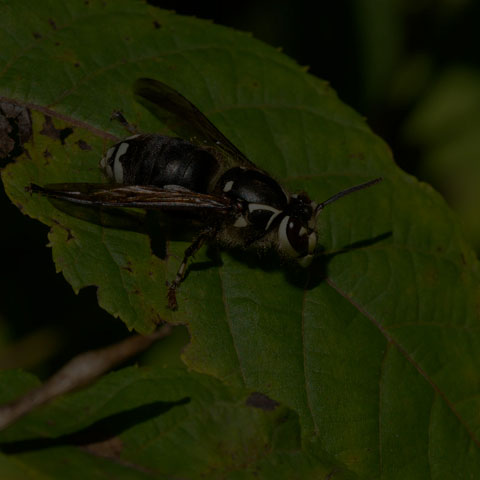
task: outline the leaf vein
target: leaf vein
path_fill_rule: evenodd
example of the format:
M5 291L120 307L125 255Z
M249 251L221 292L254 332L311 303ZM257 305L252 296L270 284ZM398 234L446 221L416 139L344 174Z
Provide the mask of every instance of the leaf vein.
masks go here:
M477 437L457 411L453 403L448 399L446 395L420 365L416 362L402 345L388 333L381 323L375 319L373 315L371 314L338 286L338 285L329 278L325 279L329 285L344 298L376 327L389 343L396 347L399 352L417 371L430 385L434 391L443 401L451 412L457 419L461 425L465 430L472 441L480 448L480 439Z

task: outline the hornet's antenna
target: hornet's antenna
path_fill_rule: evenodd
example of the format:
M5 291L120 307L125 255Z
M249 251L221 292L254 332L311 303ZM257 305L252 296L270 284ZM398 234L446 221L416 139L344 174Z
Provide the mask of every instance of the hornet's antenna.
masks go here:
M322 209L327 205L338 200L343 197L359 190L367 188L383 180L383 176L375 179L346 189L337 193L323 202L318 205L315 210L316 217Z

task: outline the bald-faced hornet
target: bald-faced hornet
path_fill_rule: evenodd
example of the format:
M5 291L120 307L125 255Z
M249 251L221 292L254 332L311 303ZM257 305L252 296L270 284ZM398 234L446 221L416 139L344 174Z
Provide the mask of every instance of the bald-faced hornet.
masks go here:
M171 309L177 308L176 291L184 278L189 258L206 242L213 242L222 246L260 249L275 248L283 258L294 259L303 267L310 265L317 243L316 222L319 214L325 206L352 192L374 185L380 178L343 190L325 201L317 204L304 193L290 194L268 174L253 164L188 100L170 87L156 80L144 78L135 81L134 90L139 100L180 137L171 137L158 134L138 134L131 136L111 147L101 161L101 166L113 181L111 185L78 183L48 185L44 187L32 185L30 190L52 197L83 205L110 207L133 207L171 212L186 212L198 219L204 227L186 250L175 279L168 286L168 304Z

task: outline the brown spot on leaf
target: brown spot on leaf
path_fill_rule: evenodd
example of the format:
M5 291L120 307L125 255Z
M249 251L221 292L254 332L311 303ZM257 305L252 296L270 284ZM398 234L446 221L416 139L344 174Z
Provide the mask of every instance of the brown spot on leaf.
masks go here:
M348 158L351 159L356 160L363 161L365 157L365 154L362 152L358 152L356 153L352 153L348 155Z
M16 158L25 152L23 145L32 137L32 129L30 113L27 108L8 102L0 102L0 158L6 163Z
M49 24L55 31L57 28L55 21L53 19L49 18L48 21Z
M88 143L81 139L76 142L80 149L83 150L89 151L93 149L92 148Z
M161 27L160 23L156 20L154 20L153 23L155 29L159 29Z
M45 158L44 166L45 164L46 166L50 164L50 158L52 158L52 154L47 150L49 149L45 149L43 153L43 157Z
M86 451L92 454L97 456L109 458L113 458L118 457L122 453L123 447L123 443L121 439L117 436L109 438L108 439L85 445L83 447Z
M43 37L42 36L41 34L37 32L33 32L33 36L35 39L39 39Z
M129 272L129 273L133 273L132 266L132 265L130 261L128 261L126 266L120 267L123 269Z
M325 480L331 480L338 471L337 469L333 469L325 478Z
M7 158L14 148L15 144L14 139L10 138L10 134L12 130L8 122L4 117L0 117L0 156L3 158Z
M113 436L113 437L95 442L82 444L80 448L92 455L99 457L110 459L117 463L126 467L130 470L133 470L145 473L150 478L152 474L152 471L142 465L133 463L123 459L121 455L124 449L124 446L123 442L119 436Z
M161 325L165 323L164 319L162 318L154 308L151 308L150 310L150 314L152 321L155 325ZM180 322L179 325L181 324Z
M74 65L74 67L79 68L80 66L79 62L75 62Z
M45 135L55 140L60 140L63 146L67 137L73 133L73 128L68 127L61 129L57 129L54 125L52 120L50 116L45 116L45 120L41 130L39 134Z
M259 392L254 392L246 399L246 405L249 406L267 411L271 411L275 409L279 404L279 403L270 398L266 395Z
M67 234L66 242L68 242L74 239L75 238L73 234L72 233L71 229L63 225L59 222L57 220L53 219L53 223L54 223L59 227L63 229Z

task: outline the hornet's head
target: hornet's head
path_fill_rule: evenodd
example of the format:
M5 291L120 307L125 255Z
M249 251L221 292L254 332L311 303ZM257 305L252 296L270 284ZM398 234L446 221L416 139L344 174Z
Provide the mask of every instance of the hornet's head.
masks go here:
M278 226L278 234L279 250L286 256L296 259L301 266L306 267L311 263L317 242L315 214L316 204L304 193L292 195L287 209Z
M382 180L381 177L370 181L347 189L339 192L320 204L316 204L304 193L291 196L289 204L281 221L278 228L278 234L279 248L282 253L287 256L296 259L300 266L305 267L309 266L314 257L314 253L317 243L316 223L320 212L325 206L345 196L358 190L366 188L375 184Z

